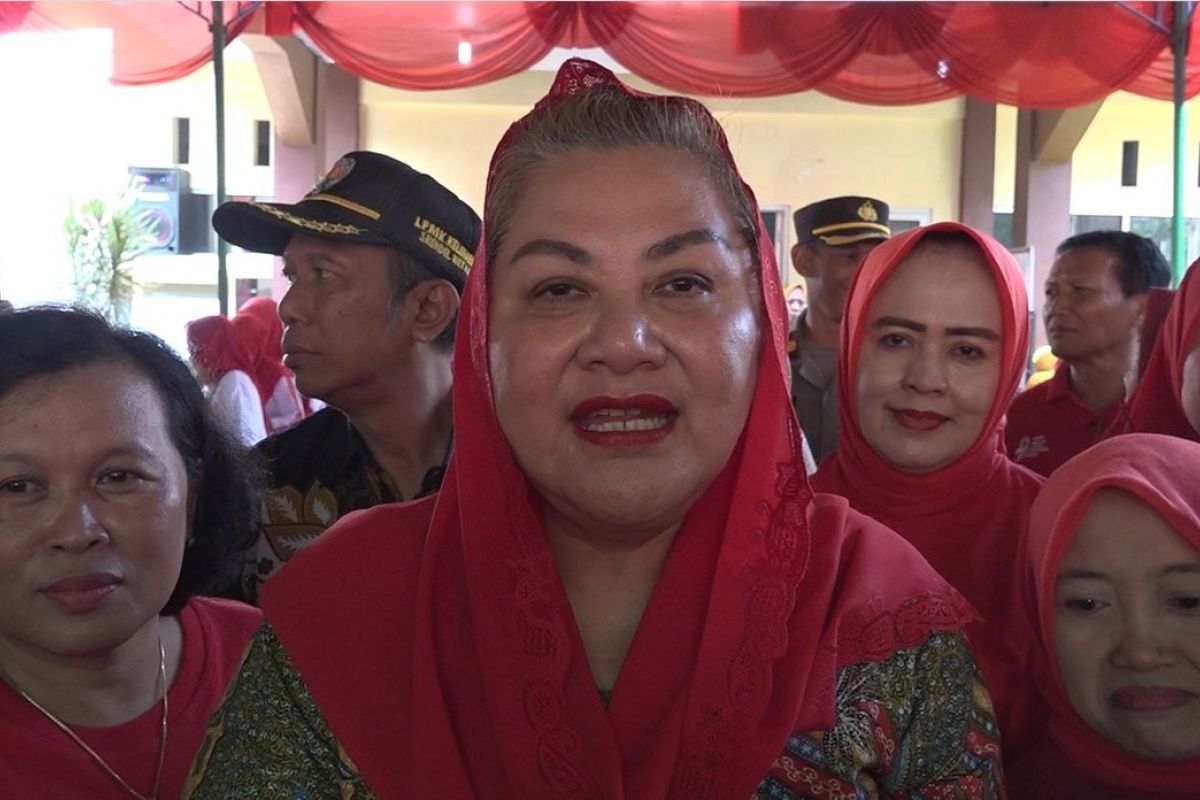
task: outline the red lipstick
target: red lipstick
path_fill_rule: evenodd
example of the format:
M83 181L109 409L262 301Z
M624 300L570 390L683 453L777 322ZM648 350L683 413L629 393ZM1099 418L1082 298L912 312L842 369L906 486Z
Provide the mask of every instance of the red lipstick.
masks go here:
M590 443L605 447L638 447L651 445L668 437L673 429L679 410L662 396L643 394L621 398L600 396L587 399L576 406L570 415L576 435Z

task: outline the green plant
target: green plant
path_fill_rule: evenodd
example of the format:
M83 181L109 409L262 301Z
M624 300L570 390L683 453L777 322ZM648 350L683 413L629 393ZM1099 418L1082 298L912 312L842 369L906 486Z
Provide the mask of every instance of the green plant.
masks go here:
M135 196L131 190L108 200L97 198L72 203L64 223L68 249L73 264L76 301L100 313L113 323L127 323L135 286L131 261L152 245L153 237L150 225L134 206Z

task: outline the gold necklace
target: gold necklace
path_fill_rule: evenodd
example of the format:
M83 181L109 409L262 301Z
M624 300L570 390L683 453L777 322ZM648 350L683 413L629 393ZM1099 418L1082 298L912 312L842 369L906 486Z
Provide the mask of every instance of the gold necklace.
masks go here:
M159 789L164 765L168 734L168 706L165 663L165 650L160 636L158 644L159 656L159 684L162 694L162 715L159 753L153 788L151 794L145 795L137 791L127 782L89 745L66 724L36 701L29 694L9 680L10 685L20 694L22 698L40 712L86 752L101 768L130 794L138 800L158 800Z

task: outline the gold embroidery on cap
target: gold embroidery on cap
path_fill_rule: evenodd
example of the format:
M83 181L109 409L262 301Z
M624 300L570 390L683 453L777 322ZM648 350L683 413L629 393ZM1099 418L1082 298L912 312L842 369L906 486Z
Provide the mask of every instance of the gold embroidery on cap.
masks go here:
M323 222L300 217L273 206L259 203L251 203L250 205L291 224L313 231L326 234L357 235L366 233L366 229L347 224Z
M419 232L419 241L443 258L449 261L464 272L469 271L473 258L472 254L459 240L431 221L419 215L414 219L413 225Z
M304 200L317 200L332 203L367 217L372 220L376 220L380 219L380 213L360 204L335 195L320 193L307 195Z
M879 218L878 214L871 201L867 199L857 210L858 216L863 220L870 222L877 222Z
M847 223L841 223L823 226L812 229L812 235L819 236L836 231L851 229L860 230L867 228L885 233L890 235L890 229L885 225L877 223L865 222L851 222Z

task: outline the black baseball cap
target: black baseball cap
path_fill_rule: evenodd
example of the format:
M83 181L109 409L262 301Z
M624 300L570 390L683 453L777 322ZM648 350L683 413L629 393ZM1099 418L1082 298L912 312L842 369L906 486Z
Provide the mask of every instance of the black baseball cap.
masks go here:
M817 241L833 246L850 245L861 241L889 239L892 234L888 225L889 206L880 200L863 196L843 196L823 200L805 206L795 212L794 219L798 244L806 244Z
M369 151L354 151L343 156L304 198L294 204L230 201L218 207L211 218L214 229L223 239L246 250L281 255L292 235L298 233L362 244L389 245L398 248L462 290L480 238L481 220L470 207L438 181L389 156Z

